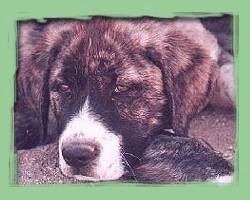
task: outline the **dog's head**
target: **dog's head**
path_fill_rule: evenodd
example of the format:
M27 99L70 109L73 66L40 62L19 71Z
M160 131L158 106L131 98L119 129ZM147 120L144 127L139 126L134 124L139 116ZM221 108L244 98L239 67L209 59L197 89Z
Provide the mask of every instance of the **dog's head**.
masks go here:
M50 93L51 111L57 120L61 134L59 144L60 167L64 174L86 180L107 180L116 179L122 176L126 169L137 162L151 135L161 129L164 123L168 120L168 116L163 116L163 111L168 104L169 100L164 93L163 80L161 70L150 61L145 59L145 53L141 47L135 48L133 40L129 40L128 36L121 34L114 28L105 29L105 27L91 26L86 34L82 32L65 47L65 51L58 53L58 59L54 61L50 74L50 79L49 83ZM107 26L104 22L100 26Z

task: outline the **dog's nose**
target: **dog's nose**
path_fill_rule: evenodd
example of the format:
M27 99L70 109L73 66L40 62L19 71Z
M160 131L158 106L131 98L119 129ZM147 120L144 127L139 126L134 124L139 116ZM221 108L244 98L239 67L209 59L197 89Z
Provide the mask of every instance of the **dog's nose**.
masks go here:
M62 146L62 153L63 157L67 164L74 167L79 168L83 166L88 164L91 160L92 161L97 158L100 152L100 149L98 145L96 144L82 143L76 142L72 142L68 144Z

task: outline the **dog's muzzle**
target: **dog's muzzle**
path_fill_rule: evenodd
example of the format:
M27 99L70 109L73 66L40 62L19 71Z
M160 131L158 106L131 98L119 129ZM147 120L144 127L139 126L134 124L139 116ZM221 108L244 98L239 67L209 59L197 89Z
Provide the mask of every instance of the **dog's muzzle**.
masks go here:
M95 114L90 112L88 100L87 98L82 109L66 124L65 128L60 137L59 142L59 166L63 174L70 177L75 177L80 180L88 180L92 181L107 180L115 180L121 177L124 172L121 150L122 139L115 133L109 130Z

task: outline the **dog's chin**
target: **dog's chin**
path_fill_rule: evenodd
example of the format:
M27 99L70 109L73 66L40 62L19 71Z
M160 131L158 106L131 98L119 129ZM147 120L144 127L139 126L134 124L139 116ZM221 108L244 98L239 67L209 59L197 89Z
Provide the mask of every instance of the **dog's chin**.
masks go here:
M72 177L80 181L87 182L97 182L104 181L106 180L102 180L95 177L91 177L80 175L75 175Z
M62 165L60 168L62 172L65 176L73 178L80 181L87 182L94 182L107 181L118 180L121 176L122 178L123 173L118 173L110 174L108 173L104 174L90 173L87 174L79 172L80 171L76 170L69 166L65 167L67 166L62 167ZM75 173L75 171L78 171L78 173Z

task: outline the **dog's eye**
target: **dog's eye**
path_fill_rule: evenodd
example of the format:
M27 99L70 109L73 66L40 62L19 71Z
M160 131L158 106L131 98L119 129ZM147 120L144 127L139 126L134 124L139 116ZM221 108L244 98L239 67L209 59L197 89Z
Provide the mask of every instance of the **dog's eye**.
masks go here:
M58 91L62 92L66 92L69 91L70 88L69 87L67 84L61 83L62 84L58 84Z
M114 91L116 93L124 92L128 90L128 87L123 85L117 85Z

